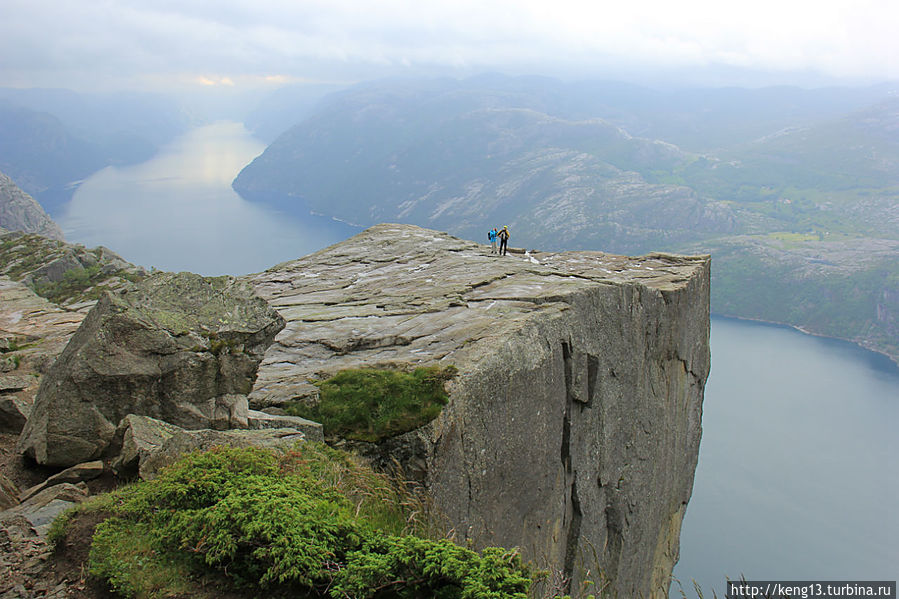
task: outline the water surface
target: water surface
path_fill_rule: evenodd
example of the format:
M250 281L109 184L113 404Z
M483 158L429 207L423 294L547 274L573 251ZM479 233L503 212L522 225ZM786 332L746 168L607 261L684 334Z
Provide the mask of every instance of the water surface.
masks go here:
M702 443L693 493L682 528L680 561L673 574L688 586L695 577L710 598L712 588L723 598L725 576L761 580L896 580L899 575L899 516L896 511L899 486L897 427L899 420L899 369L887 358L845 342L808 336L791 329L715 317L712 321L712 371L705 394ZM681 597L674 584L672 596Z
M157 156L145 163L126 167L108 167L93 175L80 185L59 222L68 240L89 246L105 245L133 263L165 270L187 270L206 275L231 274L237 275L260 271L286 260L297 258L348 237L359 230L330 219L308 215L301 218L292 217L244 200L231 188L231 182L241 169L264 150L264 145L250 136L241 123L222 122L192 130L161 150Z

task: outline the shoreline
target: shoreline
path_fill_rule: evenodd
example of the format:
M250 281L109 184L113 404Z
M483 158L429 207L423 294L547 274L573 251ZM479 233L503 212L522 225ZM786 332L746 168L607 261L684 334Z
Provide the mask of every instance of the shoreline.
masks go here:
M806 329L799 325L795 325L783 322L773 321L758 318L754 318L723 313L713 311L710 314L718 317L763 324L788 328L795 330L803 334L824 339L828 339L846 342L866 351L872 352L888 358L896 368L899 368L899 355L893 355L885 350L867 345L861 341L819 333Z

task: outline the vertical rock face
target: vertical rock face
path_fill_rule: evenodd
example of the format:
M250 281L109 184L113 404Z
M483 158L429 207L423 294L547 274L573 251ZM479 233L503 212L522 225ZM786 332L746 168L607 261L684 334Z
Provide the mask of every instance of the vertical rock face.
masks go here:
M701 267L693 279L680 283L591 286L564 299L568 308L555 315L533 319L482 359L454 390L452 405L428 432L430 487L439 504L458 528L479 542L519 545L533 558L544 558L576 583L588 575L594 582L607 581L614 597L667 597L670 575L678 555L680 524L691 492L700 439L702 393L709 370L707 269Z
M349 367L454 364L461 374L449 384L450 402L433 423L401 438L403 454L425 482L435 502L458 533L478 545L520 546L526 558L562 571L576 583L587 576L619 597L667 597L671 570L677 558L680 525L691 490L698 453L703 390L709 371L709 258L656 255L632 258L589 252L493 256L487 247L412 226L381 224L341 244L248 278L288 321L261 364L250 402L261 407L315 395L309 382Z
M101 456L113 439L117 424L128 414L149 415L185 428L197 429L221 424L226 428L242 415L246 421L246 395L252 387L257 367L264 352L285 321L247 287L227 277L209 279L188 273L164 273L150 278L124 293L104 296L90 312L40 384L33 408L19 439L18 451L46 465L66 466Z
M0 172L0 228L39 234L54 239L63 240L63 233L59 227L33 198L22 190L6 175Z

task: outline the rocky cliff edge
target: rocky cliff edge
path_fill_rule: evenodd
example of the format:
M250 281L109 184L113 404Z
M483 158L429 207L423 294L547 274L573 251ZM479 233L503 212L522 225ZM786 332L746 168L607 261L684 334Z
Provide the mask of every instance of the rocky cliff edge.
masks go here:
M288 322L263 359L250 399L255 408L296 400L314 401L316 389L311 382L351 367L453 364L461 374L449 384L450 403L433 423L400 438L406 467L415 470L459 536L480 544L519 545L526 557L545 564L573 584L590 578L618 597L666 597L671 571L677 558L680 526L691 492L701 433L702 397L709 370L709 258L657 254L634 258L591 252L491 254L488 247L413 226L388 224L375 226L345 242L247 278Z

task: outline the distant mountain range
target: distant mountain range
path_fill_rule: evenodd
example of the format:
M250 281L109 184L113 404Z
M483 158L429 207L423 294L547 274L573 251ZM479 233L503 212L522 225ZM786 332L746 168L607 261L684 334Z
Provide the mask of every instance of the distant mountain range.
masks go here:
M313 211L361 225L390 221L415 223L481 241L488 227L510 225L514 244L547 249L594 249L625 253L653 251L712 251L714 260L713 308L719 312L804 326L816 332L853 339L899 357L899 100L890 87L808 90L790 88L703 90L662 93L620 84L565 84L547 79L484 77L469 80L388 81L362 85L328 97L304 120L280 136L234 180L233 188L246 198L269 203L291 212ZM852 279L857 298L844 306L829 291ZM806 298L791 305L793 291Z

